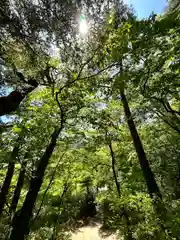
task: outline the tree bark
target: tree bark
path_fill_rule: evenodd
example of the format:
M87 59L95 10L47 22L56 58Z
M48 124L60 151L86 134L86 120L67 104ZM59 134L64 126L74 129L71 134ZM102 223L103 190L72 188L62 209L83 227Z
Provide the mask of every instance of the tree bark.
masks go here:
M12 222L12 226L13 228L10 236L10 240L23 240L25 239L25 235L28 235L29 231L29 222L32 216L32 214L36 199L41 186L43 181L44 174L50 158L56 145L56 142L59 135L63 127L62 125L57 129L55 129L51 137L51 141L50 143L47 147L45 152L42 157L37 168L35 176L31 180L29 190L26 196L26 198L22 207L19 212L16 213L14 217Z
M24 181L25 175L25 169L27 164L27 160L25 160L22 164L18 179L16 187L14 191L14 192L10 208L9 212L13 215L15 213L17 206L20 196Z
M106 136L106 140L107 140L110 151L112 162L112 168L115 182L117 191L118 193L119 199L121 196L120 185L117 178L116 173L115 167L116 161L115 155L113 149L111 139L108 143L107 134ZM128 211L127 213L125 206L123 209L122 215L125 217L127 226L127 232L125 238L125 239L129 240L133 240L132 233L130 229L130 221L128 215Z
M113 150L111 141L109 141L108 146L109 146L112 162L112 166L113 174L116 186L117 191L119 198L121 196L120 187L116 174L115 163L116 162L115 159L114 151Z
M13 112L17 110L20 104L26 95L33 90L35 89L31 87L32 88L27 89L26 92L22 93L17 91L15 91L12 92L7 96L0 97L0 116L1 116L12 113Z
M10 186L13 175L14 174L15 162L19 149L19 144L15 146L12 152L10 157L10 161L8 167L8 168L4 182L1 189L0 196L0 216L2 213L4 208L4 204L5 206L7 196Z
M152 198L154 194L160 198L162 198L162 196L159 189L148 161L141 141L134 122L132 116L124 91L124 90L121 86L120 90L121 98L123 105L124 110L130 132L133 140L134 146L136 150L138 157L143 173L147 186L150 197Z

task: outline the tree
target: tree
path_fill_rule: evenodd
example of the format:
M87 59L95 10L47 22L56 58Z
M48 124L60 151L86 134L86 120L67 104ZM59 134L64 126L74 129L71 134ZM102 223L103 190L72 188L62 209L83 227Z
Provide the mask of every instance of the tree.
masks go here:
M18 203L18 202L20 198L21 190L22 190L24 181L26 168L27 164L27 160L26 157L21 166L21 168L18 179L13 195L12 201L10 206L9 213L12 214L13 217L16 210Z
M1 58L1 84L12 97L13 90L25 96L16 106L12 121L1 132L1 164L0 179L4 178L6 165L4 158L11 149L20 130L18 126L22 124L26 130L18 154L18 160L14 164L14 174L8 189L9 194L14 191L13 199L6 197L7 205L11 204L10 211L16 208L11 225L10 239L23 239L29 234L29 239L50 239L54 238L67 239L68 229L76 229L82 224L84 217L95 217L102 220L102 232L105 227L109 230L118 230L120 236L129 239L177 239L179 235L179 124L179 76L179 40L178 11L168 11L160 16L151 15L148 19L137 20L131 10L121 2L113 1L89 1L78 1L59 3L59 1L39 1L39 5L35 2L24 1L12 1L13 8L5 0L0 8L1 28L0 54ZM78 25L76 17L81 14L88 24L88 35L77 34ZM10 227L10 218L5 210L0 224L3 238ZM167 210L162 208L161 199L162 195ZM154 194L160 201L153 201ZM3 99L8 94L3 92Z
M10 153L8 168L5 179L2 186L0 194L0 214L2 214L4 207L5 203L6 205L6 200L7 196L10 186L13 175L14 174L15 164L16 163L21 142L22 141L20 135L19 137L16 144L15 145L11 154Z
M31 179L30 187L25 200L23 206L20 211L20 212L16 213L12 221L13 225L13 229L11 234L10 239L15 239L19 238L20 239L24 239L25 235L28 234L29 229L28 228L29 222L32 215L33 208L37 197L37 195L42 184L43 179L45 170L48 164L49 159L51 156L54 149L55 148L57 139L63 127L63 119L61 119L62 123L60 128L55 129L52 135L50 144L47 147L45 152L40 161L35 177Z
M113 93L117 95L119 94L122 102L125 114L129 128L138 157L141 166L146 182L150 196L153 197L153 193L154 194L161 198L161 194L147 159L139 136L133 120L127 100L125 94L125 90L123 90L127 88L127 81L132 84L133 84L132 80L127 78L131 76L130 67L128 72L128 65L132 64L131 58L133 62L133 57L131 57L131 51L131 47L128 47L128 43L130 45L128 33L132 25L128 22L135 21L133 17L127 20L123 23L124 20L118 19L118 15L114 15L114 21L112 15L112 20L109 25L112 26L110 30L107 27L109 36L106 41L107 42L105 46L105 53L108 49L109 54L107 58L105 54L103 61L106 63L107 59L114 63L116 74L113 74L118 77L116 77L114 83L111 87L113 88ZM122 23L121 27L115 28L113 32L113 20L118 26L118 23ZM128 63L128 58L130 59ZM114 79L112 76L112 80Z
M136 150L140 163L142 169L146 182L150 196L153 197L153 194L155 194L159 197L162 198L160 191L158 187L152 171L149 165L149 163L146 157L141 141L137 131L134 123L132 117L128 104L127 100L123 90L122 89L120 90L122 102L124 107L124 109L128 124L134 144Z

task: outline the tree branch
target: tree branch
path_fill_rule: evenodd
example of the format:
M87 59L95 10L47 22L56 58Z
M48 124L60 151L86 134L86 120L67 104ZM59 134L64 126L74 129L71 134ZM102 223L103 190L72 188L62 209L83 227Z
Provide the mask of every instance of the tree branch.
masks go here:
M33 219L31 223L31 225L33 221L34 222L38 216L41 210L42 206L44 202L45 197L48 191L51 187L53 183L54 178L57 170L58 170L59 164L65 155L66 153L65 151L60 158L57 164L56 165L50 180L48 185L45 191L44 192L41 203L35 217Z

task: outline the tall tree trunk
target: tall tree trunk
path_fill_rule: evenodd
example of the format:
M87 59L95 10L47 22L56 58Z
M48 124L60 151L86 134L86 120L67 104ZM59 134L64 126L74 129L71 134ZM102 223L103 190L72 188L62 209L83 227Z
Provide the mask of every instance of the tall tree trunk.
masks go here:
M117 192L120 199L121 196L120 185L117 178L116 173L115 167L116 161L115 155L113 149L111 140L108 141L107 134L106 135L106 140L108 144L111 156L112 162L112 166L113 174L116 186ZM130 229L130 224L131 226L130 221L128 215L128 213L125 207L123 209L122 216L123 214L126 220L127 228L127 232L125 238L127 240L131 240L133 239L131 230Z
M116 186L117 191L119 198L121 196L120 187L116 174L115 163L116 163L115 159L115 155L112 147L112 143L110 140L108 144L109 147L112 161L112 166L113 174Z
M150 166L148 161L141 141L134 122L132 116L127 99L126 98L124 91L124 90L121 86L120 91L121 97L124 109L125 115L127 119L128 126L133 140L134 146L136 150L141 167L147 186L150 197L153 198L153 194L154 195L158 198L156 198L154 203L155 210L157 214L161 221L160 225L162 229L164 232L168 232L168 234L172 239L171 232L170 230L169 232L169 227L166 227L167 210L166 209L162 201L162 196L157 184Z
M50 158L56 145L56 142L59 135L63 127L62 125L57 129L55 129L51 137L51 141L50 143L47 147L45 152L42 157L37 168L36 172L35 177L31 178L30 187L23 205L19 212L16 213L14 217L12 222L12 226L13 228L10 236L10 240L24 240L26 235L29 233L29 222L32 216L32 214L36 199L41 186L43 181L44 174Z
M14 174L15 162L19 149L19 144L15 146L12 152L10 157L10 161L8 165L8 168L4 182L1 189L0 196L0 216L2 213L4 208L4 204L5 206L7 196L10 186L13 175Z
M11 213L9 214L12 214L12 217L15 212L17 207L17 206L20 196L24 181L25 175L25 169L27 164L27 160L25 160L22 164L18 179L16 187L14 191L14 192L10 208L9 212Z
M154 193L158 197L162 198L162 196L159 189L155 179L154 176L154 175L151 169L148 161L146 157L145 150L144 152L143 146L138 133L134 122L132 116L123 88L121 86L120 91L121 97L124 109L125 115L127 119L128 126L133 140L134 146L136 150L138 157L144 176L151 199L152 198Z

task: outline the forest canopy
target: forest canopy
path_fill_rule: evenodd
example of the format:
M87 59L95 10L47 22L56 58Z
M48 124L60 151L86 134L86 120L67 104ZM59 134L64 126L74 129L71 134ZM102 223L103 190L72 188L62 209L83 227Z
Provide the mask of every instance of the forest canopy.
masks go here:
M71 233L80 227L92 223L100 223L102 232L116 233L118 239L130 240L153 239L179 239L180 233L180 50L180 1L170 0L167 8L161 15L151 14L148 18L138 19L133 9L120 0L77 0L62 1L54 0L2 0L0 5L0 168L1 187L0 192L0 238L10 240L39 239L71 239Z

